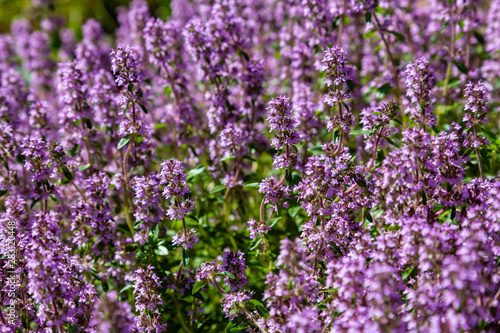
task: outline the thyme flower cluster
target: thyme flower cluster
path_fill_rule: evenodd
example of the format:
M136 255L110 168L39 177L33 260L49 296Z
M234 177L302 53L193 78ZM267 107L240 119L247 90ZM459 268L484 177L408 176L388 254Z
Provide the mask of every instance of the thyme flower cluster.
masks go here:
M500 0L483 1L247 0L172 0L149 6L145 0L135 0L111 13L118 25L87 17L83 24L65 16L62 1L39 0L14 18L6 31L0 24L0 332L149 332L257 332L261 333L380 332L500 332L500 59Z

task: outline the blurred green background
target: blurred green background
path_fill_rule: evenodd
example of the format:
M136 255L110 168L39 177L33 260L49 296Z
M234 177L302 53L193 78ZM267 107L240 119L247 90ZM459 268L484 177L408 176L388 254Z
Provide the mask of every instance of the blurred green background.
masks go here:
M36 28L42 18L52 17L56 15L64 17L68 27L72 28L78 34L82 24L89 18L95 18L101 22L105 31L110 32L114 31L118 27L116 7L126 6L132 1L126 0L60 0L50 1L49 5L34 7L33 3L45 1L17 0L0 0L0 33L5 33L10 32L10 25L13 20L20 18L25 18L32 22ZM149 5L151 14L164 19L170 15L170 0L147 0Z

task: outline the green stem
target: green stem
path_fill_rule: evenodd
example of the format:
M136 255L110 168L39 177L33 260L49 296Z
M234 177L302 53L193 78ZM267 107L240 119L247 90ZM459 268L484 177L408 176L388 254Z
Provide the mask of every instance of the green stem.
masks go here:
M182 272L183 266L183 262L181 261L176 279L176 287L177 287L174 291L174 299L178 318L184 330L189 333L193 333L192 332L187 326L184 321L184 319L180 308L177 291L179 279Z
M260 221L261 223L264 222L264 217L265 201L265 197L264 197L261 202L260 207Z
M484 178L484 175L482 163L478 148L479 147L475 147L475 151L477 156L480 173L480 177L483 178ZM474 134L475 140L477 143L477 128L475 124L474 126Z
M254 315L249 312L245 307L238 304L237 307L239 309L244 312L247 317L262 333L266 333L265 329L262 326L254 316Z
M184 321L181 311L178 298L177 290L174 290L174 299L177 312L177 315L181 324L181 325L186 332L192 333L192 332L187 326Z
M226 227L230 240L235 251L238 250L238 247L232 233L230 229L229 220L229 212L228 201L230 190L231 188L228 186L225 192L224 199L224 214L225 218L224 218L226 226ZM240 163L238 158L237 163L237 165L235 175L233 178L232 182L234 183L237 179L239 175L240 169Z
M455 41L456 27L454 22L452 20L452 25L451 46L450 55L452 60L448 62L444 84L443 93L443 97L446 98L448 87L449 82L451 74L452 64L454 60L455 54Z
M343 11L343 12L340 18L340 22L338 34L337 39L337 45L340 46L341 42L341 37L343 32L344 26L344 21L347 9L347 0L344 0Z
M399 79L397 67L392 53L388 42L383 33L381 24L380 23L375 13L372 14L377 26L377 30L379 31L381 37L387 51L387 54L391 62L393 73L394 80L396 85L396 95L398 103L401 104L401 91L399 87Z
M86 201L87 201L87 199L85 195L81 190L74 182L74 180L71 180L71 182L73 185L75 187L82 197L83 200Z
M131 220L129 209L128 184L129 185L128 175L127 160L132 148L135 137L135 134L132 134L131 136L129 145L124 157L123 162L123 171L125 180L124 185L124 207L126 216L127 224L133 236L135 235L135 232L132 225Z

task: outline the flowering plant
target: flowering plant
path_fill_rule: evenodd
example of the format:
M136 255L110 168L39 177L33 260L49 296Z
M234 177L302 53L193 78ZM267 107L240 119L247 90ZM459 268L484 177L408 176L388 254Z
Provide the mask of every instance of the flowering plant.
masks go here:
M171 0L168 19L155 17L144 0L135 0L118 11L119 29L106 33L97 20L90 19L74 32L52 10L53 1L32 1L43 15L13 21L9 33L0 34L0 332L359 332L499 332L500 326L500 124L498 115L500 76L500 1L282 0Z

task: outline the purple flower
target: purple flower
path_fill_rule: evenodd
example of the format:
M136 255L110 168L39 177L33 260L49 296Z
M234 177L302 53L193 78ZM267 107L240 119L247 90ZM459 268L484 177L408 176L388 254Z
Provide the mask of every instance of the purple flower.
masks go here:
M318 332L322 332L322 324L318 317L318 311L310 307L305 307L304 309L295 311L290 314L289 319L286 324L286 332L309 333Z
M29 238L24 254L26 261L26 269L28 277L27 292L39 305L36 313L38 325L42 327L57 327L61 330L65 322L80 322L80 327L85 328L89 324L88 320L94 304L97 300L97 294L92 284L85 281L78 259L70 254L70 248L61 242L61 228L58 223L60 218L55 212L43 213L39 212L31 216Z
M225 294L221 301L220 301L223 308L223 311L228 319L232 320L236 317L243 314L243 311L237 307L243 306L244 303L250 300L252 296L250 292L245 290L246 291L241 291ZM232 311L234 308L236 311Z
M58 86L59 100L63 103L65 112L64 116L72 123L84 117L88 117L90 113L87 101L87 94L86 90L87 78L84 69L79 61L73 61L66 63L60 63L57 73L58 75Z
M197 271L196 278L197 281L208 281L214 278L216 274L221 273L222 271L222 265L216 260L212 260L214 261L202 263L199 270Z
M139 82L142 80L142 76L140 68L141 64L139 54L137 50L129 45L124 46L123 44L119 44L117 48L111 51L111 68L113 73L115 77L115 81L119 87L125 86L130 84Z
M115 239L115 222L113 221L112 208L109 191L110 185L109 179L104 172L100 172L85 181L85 200L81 200L78 204L74 205L72 213L73 217L71 228L74 234L74 242L80 247L92 244L92 253L97 256L104 255L108 255L109 248ZM92 238L97 237L95 241Z
M326 50L324 56L321 61L323 65L323 70L327 72L327 77L326 75L325 82L328 87L337 88L342 88L343 84L349 79L352 71L352 67L348 64L347 57L347 53L341 46L335 46Z
M500 50L500 43L496 37L500 30L500 18L499 14L500 6L500 1L496 0L492 0L489 7L488 16L485 22L486 24L485 36L486 44L486 51L494 54Z
M240 290L244 287L244 284L248 284L249 282L246 276L246 270L247 266L242 252L238 250L238 252L226 251L224 252L222 266L222 270L230 273L234 275L234 279L228 276L225 279L225 283L231 290L233 292Z
M292 112L290 100L285 96L281 96L270 100L268 104L268 115L267 119L269 123L270 131L277 130L280 132L283 132L287 130L293 130L295 127L295 121L292 116Z
M160 19L150 18L145 26L144 31L145 48L149 53L149 61L153 64L157 66L165 65L174 60L174 56L175 54L172 49L177 42L174 36L180 33L171 22L165 22Z
M411 114L415 122L424 125L434 126L437 120L435 115L433 113L433 104L435 100L432 90L434 86L434 79L429 69L429 61L424 57L417 59L415 63L409 63L406 68L405 73L406 77L405 82L407 89L406 95L410 101L406 112Z
M153 271L154 267L150 265L145 269L138 268L131 279L134 285L135 310L140 313L135 319L135 324L134 331L141 332L156 333L163 332L167 325L163 323L159 309L164 305L161 297L158 293L158 291L161 287L161 282L157 275Z
M264 234L271 229L269 226L265 225L263 221L259 222L257 222L253 219L252 219L247 222L249 231L250 231L250 239L254 239L257 237L265 237Z
M175 159L165 160L161 165L160 178L160 184L164 186L163 189L163 196L168 200L175 197L183 197L187 193L191 192L186 182L186 175L184 172L180 161Z
M277 131L275 138L272 139L272 143L277 149L281 149L282 151L281 155L275 157L274 164L278 168L286 168L296 166L299 160L299 159L296 153L292 151L292 145L296 145L299 141L299 136L295 128L297 124L292 114L290 100L285 96L281 96L276 98L271 99L268 104L268 120L271 131Z
M82 26L82 30L83 40L91 43L95 43L101 39L103 32L103 31L102 27L100 23L94 19L88 19Z
M478 83L474 84L470 81L466 86L464 93L466 102L465 104L463 121L467 123L466 126L470 128L474 125L477 125L481 123L487 123L488 119L487 117L489 105L488 106L487 92L485 86L480 80Z
M45 180L52 176L53 178L55 172L51 164L52 161L50 157L48 144L40 138L34 137L26 137L21 144L21 154L26 157L25 164L25 169L32 174L30 178L33 182Z
M225 157L239 157L247 154L248 150L244 142L244 132L235 124L231 123L226 126L220 133L219 141L219 145L221 148L221 154Z
M117 291L111 290L102 296L99 302L96 303L92 314L93 319L90 325L96 332L103 333L110 333L114 332L125 333L131 333L134 329L134 316L131 307L127 302L123 302L119 300Z
M283 202L282 205L287 209L287 203L283 201L288 198L290 194L290 190L288 186L284 184L281 184L274 179L276 178L270 177L266 177L260 184L259 189L259 193L265 194L264 198L264 202L271 205L277 211L277 203Z
M135 193L134 199L134 203L136 207L136 210L134 214L136 221L144 221L149 230L156 224L157 224L164 218L164 210L161 205L161 195L159 177L155 173L146 177L136 177L133 181L132 187Z
M176 219L183 220L188 213L195 209L195 205L194 201L184 198L184 195L191 192L186 182L186 175L182 169L180 161L173 159L162 162L161 166L162 168L160 172L160 184L163 185L163 195L167 201L171 203L167 211L167 215L172 219Z
M180 246L184 248L186 250L192 249L193 248L195 243L198 243L198 237L196 231L193 229L191 229L185 233L184 232L180 232L174 235L173 234L173 239L172 241L173 245Z
M330 131L337 127L341 126L344 131L349 133L349 126L353 125L354 121L354 116L348 110L343 108L344 102L353 97L353 96L349 88L345 88L347 81L351 79L351 73L353 69L348 63L347 58L347 54L345 50L339 46L335 46L326 50L324 56L321 61L323 65L322 69L326 72L325 82L329 88L329 92L325 96L325 102L332 107L334 107L338 105L339 113L331 117L331 118L327 125L328 130Z

